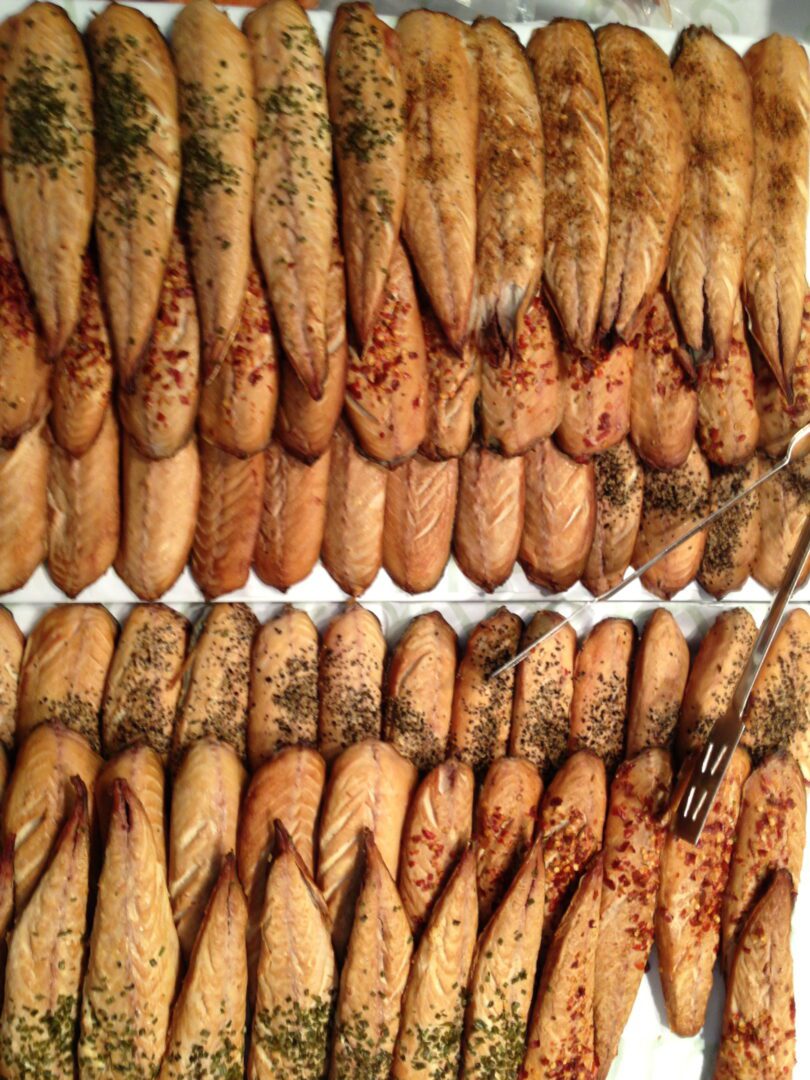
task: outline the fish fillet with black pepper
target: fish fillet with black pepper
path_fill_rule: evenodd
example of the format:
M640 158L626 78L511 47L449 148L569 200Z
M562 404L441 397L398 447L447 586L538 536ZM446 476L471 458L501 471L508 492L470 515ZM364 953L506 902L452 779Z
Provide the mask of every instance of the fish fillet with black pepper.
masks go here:
M594 537L582 576L583 585L596 597L618 584L630 564L641 519L643 495L643 470L640 460L627 439L615 447L596 456L594 462L596 507Z
M623 756L629 679L635 645L635 630L632 622L625 619L607 618L596 624L586 637L577 655L570 715L569 749L573 751L585 747L594 751L602 757L609 772L613 771Z
M743 586L749 575L759 548L761 527L760 501L759 493L755 491L727 511L706 530L706 542L697 580L705 590L718 599ZM739 467L716 471L711 480L710 497L710 509L714 510L730 498L744 491L755 482L759 474L759 460L753 456L749 462Z
M98 816L98 830L102 843L106 842L112 812L114 787L117 780L125 780L132 792L141 802L152 829L157 857L166 873L167 863L166 816L167 803L166 780L163 761L154 749L142 743L124 749L109 759L99 773L95 785L95 800Z
M23 586L47 555L47 494L49 442L44 419L20 438L12 450L0 450L0 594L12 591Z
M492 592L506 581L514 566L520 547L526 501L525 463L523 457L505 458L483 447L472 445L465 452L460 462L457 509L453 537L453 549L459 569L476 585L487 592Z
M346 610L333 618L324 631L319 659L318 682L318 741L320 751L328 761L333 760L341 751L365 738L378 738L381 730L382 688L386 655L386 642L378 617L358 604L350 604Z
M672 614L662 607L654 611L645 626L635 653L628 705L625 755L630 759L644 749L659 747L670 749L673 743L690 668L690 651L682 630Z
M435 462L420 454L415 455L389 471L386 486L385 515L383 535L383 565L393 581L408 593L430 592L438 583L450 558L458 486L459 468L457 459Z
M764 483L759 489L760 509L760 542L751 570L753 578L768 591L776 592L784 577L790 557L797 543L810 507L810 458L798 460ZM807 562L799 580L800 586L805 582L810 571L810 562ZM763 460L760 467L764 471L771 465Z

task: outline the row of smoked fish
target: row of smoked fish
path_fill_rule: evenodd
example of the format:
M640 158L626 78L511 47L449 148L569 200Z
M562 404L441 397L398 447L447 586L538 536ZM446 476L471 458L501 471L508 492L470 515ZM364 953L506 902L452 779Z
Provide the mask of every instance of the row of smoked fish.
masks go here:
M437 611L414 617L387 658L383 630L373 613L353 603L319 633L306 612L287 606L262 626L244 604L213 604L192 633L185 617L163 605L136 605L120 631L106 609L78 604L48 610L25 642L8 613L0 609L0 717L4 750L0 908L7 949L0 1029L0 1077L277 1078L351 1080L503 1080L607 1076L655 941L667 1018L678 1035L696 1035L703 1024L718 954L727 984L723 1036L714 1075L725 1080L780 1080L791 1075L796 1051L789 928L805 840L805 780L810 778L810 614L798 607L787 617L753 691L745 734L696 849L668 829L680 789L714 719L725 712L757 629L744 609L724 610L705 634L693 659L677 620L662 608L651 613L638 643L632 622L605 618L579 644L570 626L549 639L515 670L487 681L488 672L560 617L539 611L528 625L502 607L473 627L460 656L454 631Z
M188 561L205 596L219 596L243 585L250 567L277 589L304 578L319 556L346 593L361 594L383 564L400 587L421 592L437 583L453 547L462 572L487 591L498 587L518 558L532 580L556 592L579 580L599 592L756 473L755 450L778 455L791 432L810 416L810 300L804 283L810 76L803 48L775 34L740 57L708 30L692 28L681 36L674 62L637 29L558 20L535 32L525 52L513 33L491 17L469 26L444 14L413 10L391 30L364 4L343 4L336 13L325 60L307 15L294 0L270 0L237 27L208 0L192 0L175 19L169 44L138 10L114 3L92 19L83 41L61 8L38 2L2 24L0 288L0 593L21 586L44 559L60 589L74 596L112 565L141 600L162 596ZM778 583L806 508L807 477L800 467L721 524L713 542L699 536L647 577L648 588L667 597L695 578L719 596L753 576L771 589Z

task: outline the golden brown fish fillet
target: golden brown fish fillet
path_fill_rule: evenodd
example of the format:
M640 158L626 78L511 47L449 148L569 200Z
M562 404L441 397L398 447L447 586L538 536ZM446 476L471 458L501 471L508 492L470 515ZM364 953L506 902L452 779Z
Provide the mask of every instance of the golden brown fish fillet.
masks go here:
M805 294L799 347L793 367L792 378L793 403L788 402L769 366L761 358L755 366L755 402L759 419L759 448L772 457L782 456L792 435L803 425L810 422L810 290Z
M2 933L2 945L0 945L0 976L4 976L7 947L6 940L7 930L11 925L14 912L14 880L13 863L14 837L10 836L4 840L0 849L0 929Z
M703 1026L713 979L713 970L720 944L720 918L723 895L727 882L742 789L750 769L749 757L743 749L736 749L709 816L697 848L668 831L661 858L660 885L655 920L655 932L663 994L669 1026L676 1035L695 1036ZM679 780L680 795L685 788L692 762L687 760Z
M478 76L474 41L470 30L460 21L445 14L417 10L405 13L397 22L406 92L407 169L403 233L421 281L451 347L460 351L468 335L473 297L476 250L476 160L478 125Z
M582 576L583 585L594 595L598 595L619 584L630 563L641 520L644 477L642 466L628 439L594 457L593 462L595 485L595 518L594 537Z
M672 781L672 769L669 752L653 747L620 765L611 786L604 841L604 886L601 897L594 992L595 1049L599 1066L597 1076L604 1080L616 1055L620 1037L629 1017L646 968L654 937L654 917L659 884L659 862L665 836L663 817L669 798Z
M11 1080L21 1080L32 1075L68 1080L74 1076L74 1035L78 1016L83 968L90 867L90 829L86 790L80 779L74 778L74 805L56 843L50 864L17 922L9 946L5 977L5 994L0 1022L0 1051L3 1076Z
M210 606L194 628L192 646L185 665L183 683L175 721L173 744L175 758L179 757L188 745L207 735L230 744L241 758L245 758L251 648L258 625L258 619L251 609L240 603L217 603Z
M487 772L478 795L475 820L475 839L479 916L481 924L485 925L505 894L516 871L530 847L535 831L543 784L536 767L525 759L504 757L494 762Z
M373 739L367 739L348 748L334 762L325 796L319 832L318 882L328 906L332 924L332 936L336 952L341 958L349 936L353 912L362 872L362 844L365 829L369 829L386 866L393 877L397 870L405 814L417 780L416 768L387 744Z
M718 599L741 587L748 578L759 548L761 527L759 493L755 492L727 511L706 530L706 543L697 579L705 590ZM711 478L710 509L714 510L728 499L749 487L759 476L759 461L754 457L745 465L715 473Z
M164 872L156 853L153 836L144 809L123 780L116 781L113 790L113 809L98 892L83 990L78 1058L81 1077L109 1080L126 1075L156 1076L164 1053L171 1005L179 972L179 951L177 935L173 925Z
M427 435L428 381L424 339L414 284L407 256L398 242L393 252L379 311L361 355L350 349L345 401L346 413L363 451L376 461L395 462L411 456Z
M386 653L386 642L378 617L358 604L350 604L346 610L333 618L324 631L319 664L317 693L319 702L318 739L321 752L329 763L344 749L366 738L379 738L381 729L382 686Z
M564 591L576 582L584 572L594 539L596 522L596 493L594 464L590 462L579 463L560 451L551 439L545 439L525 456L526 508L519 552L520 562L529 580L554 592Z
M108 669L112 660L118 628L117 622L102 605L65 604L51 608L41 618L27 640L20 675L16 734L20 744L35 727L44 722L57 722L83 735L96 752L100 747L99 719Z
M153 329L129 391L118 390L118 409L121 423L140 452L151 459L173 457L192 437L199 399L200 343L196 304L185 247L179 234L175 232L170 248Z
M698 410L697 436L702 449L709 460L720 466L730 467L742 464L749 460L756 450L759 433L759 418L756 410L754 392L754 373L741 319L742 311L738 305L727 357L723 360L713 357L707 358L698 368L697 388Z
M794 549L810 508L810 459L806 458L789 466L773 478L765 482L759 490L761 527L759 547L751 569L752 575L759 584L771 591L776 591L784 577L790 557ZM807 580L807 576L810 571L810 563L806 563L799 584ZM768 467L768 462L761 462L763 471Z
M644 493L641 522L632 557L633 566L638 568L670 542L690 529L707 513L710 496L710 468L697 445L694 441L687 458L681 467L667 471L645 467ZM683 543L644 574L642 580L645 587L656 596L669 599L696 578L705 548L706 534L704 530Z
M654 296L636 345L631 383L630 418L630 437L640 457L651 467L667 469L680 467L686 461L694 439L698 415L698 398L695 389L690 385L680 352L679 339L667 298L661 290Z
M609 134L610 180L610 220L605 283L600 312L600 329L607 334L614 326L621 339L629 342L642 325L646 312L666 270L671 236L680 205L686 176L687 158L686 129L667 54L644 32L615 23L598 29L596 38L607 103Z
M251 656L249 709L247 723L247 744L250 767L253 771L285 745L315 745L317 741L318 713L318 665L319 643L318 631L307 613L288 605L260 628L254 639Z
M456 1075L460 1066L467 987L473 962L478 924L474 852L467 847L434 908L428 925L414 956L403 1001L392 1072L393 1080L425 1080Z
M73 806L75 795L71 777L79 776L87 789L89 814L93 817L93 796L95 779L103 763L82 736L60 725L42 724L21 745L5 795L2 812L2 830L4 841L14 840L14 901L17 915L23 910L45 869L58 834Z
M170 825L168 886L174 920L184 958L189 958L212 890L218 878L227 854L236 849L238 815L246 774L237 753L228 745L208 737L196 741L187 751L177 771L173 784Z
M5 84L0 139L3 152L3 201L10 220L19 259L34 297L50 359L59 355L71 337L79 317L82 260L89 238L95 199L95 159L91 76L81 38L63 8L51 3L31 3L25 10L25 17L16 19L3 75Z
M459 469L457 459L435 462L420 454L416 454L407 461L390 470L387 475L383 540L383 561L385 569L399 587L410 593L428 592L435 587L443 574L450 556L458 486Z
M47 554L47 489L49 448L44 419L23 435L12 450L0 450L0 594L22 587Z
M197 1073L203 1077L242 1076L244 1061L245 1023L247 999L247 965L245 939L247 911L244 894L236 875L233 853L226 857L208 903L189 963L181 991L173 1010L166 1050L158 1080L182 1080Z
M472 835L475 781L472 769L462 762L451 758L434 768L425 776L411 799L404 825L397 883L403 907L410 926L417 937L421 934L437 899L444 888L458 859L468 845Z
M399 1020L401 1002L408 976L413 948L411 929L394 882L371 836L367 834L365 840L365 869L342 974L334 1024L330 1080L351 1080L368 1068L370 1077L387 1077L390 1072Z
M81 457L73 457L55 444L51 449L48 470L48 570L53 581L67 596L74 598L86 587L97 580L113 565L119 546L120 522L119 467L119 431L113 407L107 407L97 439Z
M199 311L203 351L203 367L206 379L216 372L236 334L244 300L251 255L251 224L255 170L254 155L257 121L252 70L247 41L243 33L209 0L192 0L173 23L171 46L178 76L183 198L187 217L192 270Z
M534 32L526 50L533 67L540 101L545 149L545 246L544 275L549 297L571 345L586 353L593 345L605 280L609 233L610 172L607 105L594 34L585 22L556 18L552 23Z
M318 560L325 526L330 463L329 450L309 466L286 450L281 442L274 438L264 454L265 465L262 509L253 557L256 574L265 583L281 591L306 578Z
M510 755L531 761L546 779L560 766L567 752L570 707L573 691L573 675L577 645L576 633L570 625L560 630L541 645L537 646L516 668L509 748ZM521 644L523 648L563 620L562 616L553 611L537 611L525 628Z
M199 443L201 475L200 499L190 563L193 577L208 600L242 588L248 580L261 515L264 484L264 457L261 452L247 459L236 457L201 439Z
M123 626L108 674L105 691L102 718L102 741L105 754L110 755L142 739L165 759L170 749L174 717L179 696L190 628L185 616L163 604L138 604L133 607Z
M635 653L628 705L626 737L626 755L629 760L645 749L659 747L668 749L672 747L690 667L689 647L677 621L669 611L662 607L655 609L645 626Z
M538 97L531 68L516 34L494 18L477 18L471 36L477 59L478 81L478 121L476 184L477 203L475 284L471 320L473 330L484 331L493 322L502 340L512 346L522 332L524 318L538 291L543 269L543 206L544 172L543 133Z
M614 770L623 756L629 680L635 643L635 627L629 619L607 618L596 624L586 637L577 655L570 715L569 751L588 748L601 756L609 773Z
M166 820L166 782L162 760L155 750L145 744L138 744L122 751L108 761L97 776L95 788L95 804L97 809L100 835L102 842L106 843L112 811L114 786L117 780L125 780L132 792L141 802L152 830L157 857L161 864L165 875L167 864Z
M337 208L332 183L332 141L329 121L323 53L308 17L295 0L270 0L245 20L244 29L249 41L253 66L258 117L253 225L255 238L285 354L311 397L321 398L328 369L326 316L329 272Z
M448 746L450 751L472 766L477 773L482 775L493 760L506 754L510 728L515 670L511 669L493 678L490 674L517 653L523 628L522 619L502 606L476 625L469 635L457 674L453 703Z
M355 445L352 435L344 422L339 422L332 437L325 523L321 552L321 562L342 590L351 596L359 596L372 584L382 565L387 472L379 465L362 455Z
M24 638L14 619L12 612L0 606L0 745L12 751L15 740L16 717L19 675L24 647Z
M277 825L277 854L270 868L262 917L256 1000L247 1070L248 1080L269 1080L286 1075L301 1080L321 1080L327 1069L330 1029L338 979L334 953L330 937L331 925L326 903L296 851L290 836L279 821Z
M519 551L524 524L524 512L526 501L526 485L524 461L523 457L505 458L482 447L471 445L465 453L460 462L458 500L453 539L453 550L460 569L473 583L486 592L492 592L506 581L512 570Z
M793 1075L796 1061L796 1016L793 992L793 965L790 943L793 883L787 871L780 869L746 923L734 959L728 986L719 1051L714 1074L715 1080L757 1080L764 1077L787 1080Z
M445 759L451 719L457 660L457 641L455 632L438 611L420 614L411 620L393 650L387 670L383 731L384 738L401 754L409 759L422 771L431 769Z
M428 390L427 434L421 449L426 456L434 460L463 456L470 443L475 425L475 407L481 387L481 360L478 348L471 338L458 353L449 345L437 319L427 304L421 304L421 310L427 360Z
M804 295L806 288L805 273L810 141L810 64L804 47L795 39L774 33L748 49L743 62L751 81L754 161L754 181L745 260L744 293L753 333L784 392L789 396L800 336Z
M615 446L630 433L631 424L632 382L635 350L633 346L620 343L609 349L601 345L588 355L578 354L569 349L563 350L561 372L562 417L556 432L557 441L565 452L578 459L586 458Z
M278 396L278 363L269 307L260 274L256 266L251 264L241 316L235 336L215 376L209 379L201 390L198 429L202 438L224 451L239 457L249 457L265 449L271 438Z

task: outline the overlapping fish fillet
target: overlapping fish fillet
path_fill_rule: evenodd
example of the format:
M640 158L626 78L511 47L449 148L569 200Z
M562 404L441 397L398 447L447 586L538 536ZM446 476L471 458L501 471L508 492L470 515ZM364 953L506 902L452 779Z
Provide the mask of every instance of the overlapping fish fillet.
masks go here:
M596 456L594 460L595 495L596 501L594 537L582 576L583 583L593 595L599 595L618 584L630 563L641 519L643 492L643 468L628 439L615 447Z
M20 438L12 450L0 450L0 593L8 592L23 586L47 554L47 494L49 447L44 419Z
M631 430L632 384L635 346L620 342L611 348L601 344L587 355L579 354L570 349L563 349L561 371L562 414L556 437L561 449L578 459L588 457L616 446Z
M421 310L427 361L428 385L427 433L420 450L433 461L462 456L470 444L475 424L475 407L482 384L480 349L471 337L458 353L450 346L437 318L427 304L422 303Z
M755 403L760 422L759 448L772 457L782 456L792 435L803 425L810 422L810 290L805 294L799 346L792 372L792 402L788 402L769 366L755 354Z
M723 467L731 467L743 464L755 454L759 436L759 418L756 410L754 390L754 375L743 322L742 307L737 304L727 358L722 361L715 357L708 358L699 366L697 382L698 417L697 436L704 453L711 462Z
M453 539L453 550L460 569L472 581L487 592L493 591L505 581L511 572L518 554L523 527L526 496L525 463L523 457L507 458L473 444L465 452L460 462L458 500Z
M19 674L24 648L24 638L11 612L0 606L0 744L10 751L14 747Z
M166 821L167 800L166 795L166 780L163 763L157 752L147 745L140 743L122 751L108 761L101 770L97 778L95 788L95 802L98 814L99 832L102 842L106 842L113 805L113 794L116 781L124 780L142 805L152 830L156 853L165 873L167 864Z
M759 492L755 491L728 510L706 530L706 542L698 576L701 586L713 596L720 598L743 585L748 578L760 545L761 523ZM753 456L747 464L717 472L711 478L710 509L714 510L733 496L744 491L755 482L759 474L759 460Z
M775 592L783 580L790 557L796 545L810 506L810 458L796 461L759 488L761 525L759 548L752 567L752 575L757 582L770 591ZM798 584L803 584L810 572L810 564L806 564ZM767 461L762 461L760 467L764 471L768 466Z
M383 538L383 564L394 582L409 593L427 592L434 588L443 574L450 556L458 485L459 466L455 459L435 463L421 454L416 454L407 461L390 470L387 476Z

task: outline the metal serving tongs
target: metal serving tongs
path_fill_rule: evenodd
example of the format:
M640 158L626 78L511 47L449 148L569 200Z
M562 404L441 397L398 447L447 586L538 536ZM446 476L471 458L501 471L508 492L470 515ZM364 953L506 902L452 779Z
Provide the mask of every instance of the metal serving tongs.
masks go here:
M754 684L779 628L785 608L795 589L804 567L810 547L810 514L808 514L779 589L763 622L745 668L726 712L712 726L703 752L693 767L688 786L679 804L674 825L677 836L693 844L698 844L706 820L735 750L745 730L744 714Z
M597 604L612 598L627 586L638 579L680 545L710 525L729 509L790 464L799 454L805 443L810 442L810 422L798 430L790 440L785 455L775 465L747 487L733 496L659 551L636 570L613 587L596 597L581 603L561 622L553 626L488 675L488 679L495 677L517 665L542 643L579 617L584 612Z

